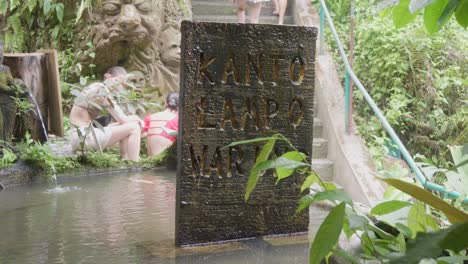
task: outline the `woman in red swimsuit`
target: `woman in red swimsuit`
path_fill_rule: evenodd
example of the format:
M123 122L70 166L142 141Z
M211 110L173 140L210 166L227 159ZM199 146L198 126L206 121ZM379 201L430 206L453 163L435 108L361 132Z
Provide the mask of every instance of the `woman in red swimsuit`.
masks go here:
M179 97L179 93L173 92L166 97L165 106L166 110L147 116L144 120L144 128L147 138L147 148L148 156L152 157L158 155L171 146L176 141L176 137L178 130L178 119Z

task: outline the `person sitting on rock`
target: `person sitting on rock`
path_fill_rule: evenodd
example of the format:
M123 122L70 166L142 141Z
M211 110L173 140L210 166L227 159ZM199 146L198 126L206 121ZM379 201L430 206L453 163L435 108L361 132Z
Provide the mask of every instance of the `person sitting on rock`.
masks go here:
M122 159L126 160L139 161L141 134L141 128L144 122L137 116L130 116L126 115L112 97L113 93L117 93L119 88L123 88L127 80L127 72L123 67L115 66L110 68L104 76L104 83L94 83L85 88L75 100L70 115L70 123L75 127L72 131L70 137L70 141L73 151L79 150L82 142L88 148L96 150L101 150L119 143L120 145L120 154ZM106 111L118 122L102 128L93 128L91 123L103 115L103 111ZM83 135L86 135L83 142ZM91 129L91 133L86 130Z
M158 155L171 146L177 139L175 135L178 130L178 119L179 97L179 93L173 92L166 97L165 104L165 110L148 116L144 120L144 136L147 136L147 148L148 156L153 157Z

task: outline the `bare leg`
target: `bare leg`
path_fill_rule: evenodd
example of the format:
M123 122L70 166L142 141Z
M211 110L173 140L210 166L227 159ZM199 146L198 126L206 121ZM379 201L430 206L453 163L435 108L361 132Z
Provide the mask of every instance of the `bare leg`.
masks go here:
M121 148L120 152L123 159L128 158L129 160L138 161L139 159L140 148L141 134L141 130L139 125L135 122L128 123L109 127L112 131L112 135L106 147L111 146L117 143L120 143Z
M263 3L256 3L250 7L249 13L250 17L250 22L255 24L259 22L259 18L261 10L262 4Z
M278 0L279 12L279 17L278 24L281 25L284 23L284 17L287 5L287 0Z
M171 146L173 143L172 141L164 137L157 135L152 135L147 138L148 142L147 141L148 152L148 156L153 157L158 155Z
M119 142L120 151L120 155L123 161L124 160L128 160L128 152L127 154L128 146L128 137Z
M273 0L274 9L273 14L274 15L278 15L279 13L279 5L278 0Z
M247 0L237 0L238 2L237 18L237 22L240 23L245 23L245 11L247 7Z

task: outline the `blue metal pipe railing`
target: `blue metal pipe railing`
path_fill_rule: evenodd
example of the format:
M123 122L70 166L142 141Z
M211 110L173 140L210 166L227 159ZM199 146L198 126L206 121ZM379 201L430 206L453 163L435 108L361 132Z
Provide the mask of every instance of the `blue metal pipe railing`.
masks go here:
M387 132L400 150L403 157L411 169L415 174L420 183L426 188L440 192L445 196L460 198L460 193L453 191L448 191L442 186L428 181L419 168L415 163L413 159L401 141L376 104L366 90L351 68L344 50L324 0L320 0L320 54L323 54L324 33L323 33L325 24L324 21L326 19L330 27L333 36L335 40L341 57L345 66L346 72L361 92L366 100L382 124ZM468 203L468 196L463 201L464 203ZM348 98L346 98L347 102Z

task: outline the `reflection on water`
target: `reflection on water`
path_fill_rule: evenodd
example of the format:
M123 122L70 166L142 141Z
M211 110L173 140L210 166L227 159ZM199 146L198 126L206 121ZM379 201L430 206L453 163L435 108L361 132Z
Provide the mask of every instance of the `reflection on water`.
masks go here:
M49 186L29 186L3 190L0 194L0 263L146 263L298 263L307 263L307 243L303 242L292 245L278 244L261 239L231 243L223 246L212 246L188 249L174 249L175 195L175 171L162 171L143 172L91 178L81 178L72 182L62 183L60 188L51 190Z

